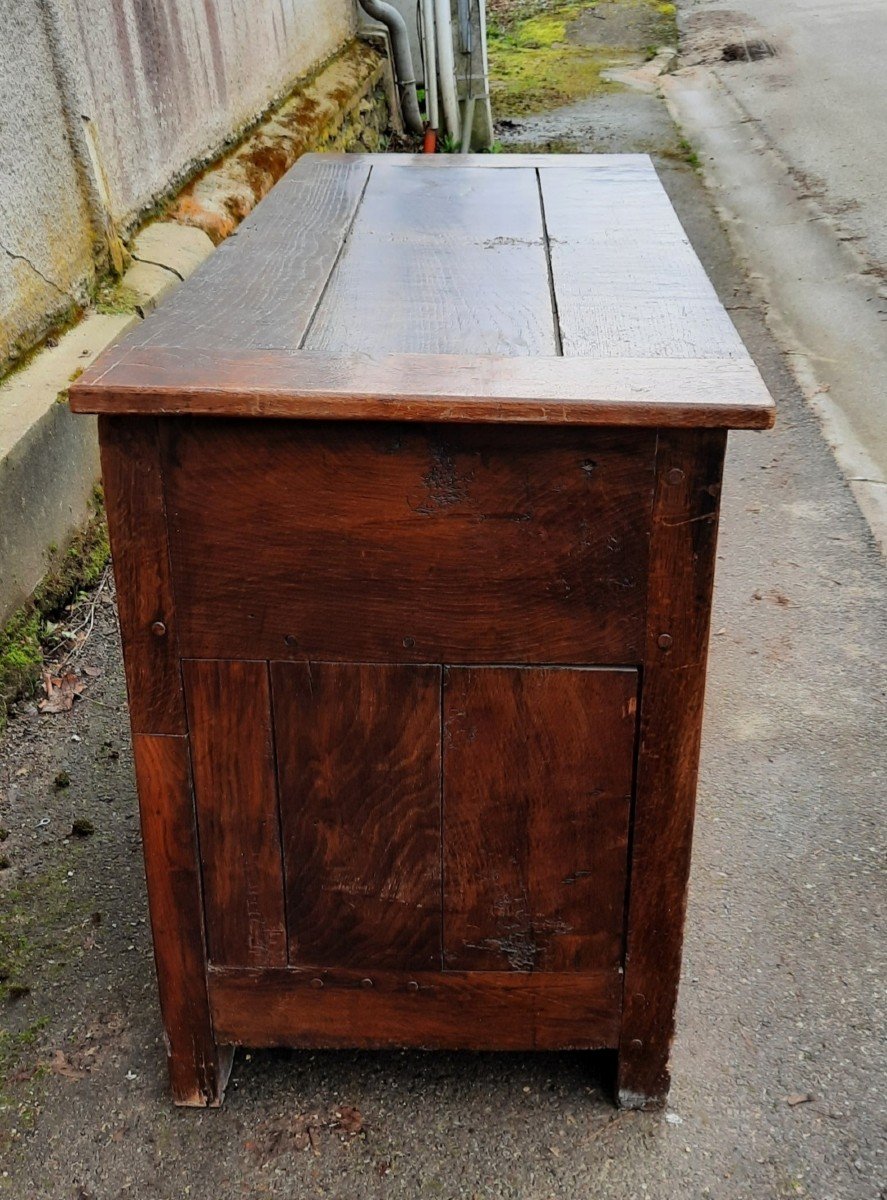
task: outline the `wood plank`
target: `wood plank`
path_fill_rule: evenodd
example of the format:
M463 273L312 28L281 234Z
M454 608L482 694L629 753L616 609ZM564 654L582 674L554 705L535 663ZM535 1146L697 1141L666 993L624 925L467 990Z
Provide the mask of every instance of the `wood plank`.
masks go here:
M184 656L372 662L635 662L642 654L644 583L655 442L654 433L448 427L179 421L166 450L173 558Z
M699 261L656 174L631 180L603 178L599 172L550 169L539 172L546 226L550 242L551 265L564 354L599 357L745 359L748 353Z
M264 662L192 661L182 662L185 686L205 898L209 958L216 963L235 966L283 966L287 961L282 850L279 823L268 668Z
M133 747L138 789L151 925L172 1092L176 1103L188 1106L220 1105L232 1062L231 1046L216 1046L208 1005L202 903L187 737L135 735Z
M424 350L432 353L536 355L557 353L536 176L531 169L509 173L463 171L457 166L446 172L380 171L370 177L364 201L303 346L333 354L390 354Z
M186 282L167 297L154 313L121 341L124 346L147 347L168 344L223 352L233 346L252 349L270 346L297 347L302 340L356 212L371 169L370 155L346 159L328 155L315 158L309 171L298 164L284 176L234 232Z
M290 962L396 969L440 967L441 929L440 889L440 667L417 667L279 662L271 664L286 867Z
M447 670L444 706L444 966L460 970L575 971L603 968L619 971L623 955L623 929L638 682L635 670L472 668Z
M322 1047L536 1050L612 1048L618 1038L621 976L616 972L602 970L579 974L447 973L392 974L379 971L239 971L211 968L209 984L214 1023L219 1035L244 1045Z
M576 358L400 354L387 356L221 350L158 348L127 351L124 346L110 350L71 387L70 401L73 411L308 419L516 423L594 426L770 428L774 423L775 405L751 359Z
M178 655L176 618L170 568L157 421L105 416L99 422L102 470L124 658L131 725L135 733L180 734L186 732Z
M619 1100L628 1107L654 1107L664 1102L669 1086L668 1058L673 1035L694 816L711 599L715 565L721 475L726 435L718 430L663 434L659 444L648 591L649 596L632 846L623 1028L619 1056Z
M510 170L567 168L587 172L595 172L606 176L617 172L626 177L656 174L650 155L640 154L508 153L494 155L479 153L460 155L456 162L449 156L400 153L387 153L374 157L374 170L403 169L449 171L456 165L461 169L474 169L502 171ZM308 154L299 159L307 168L313 159L327 156L320 154ZM344 154L341 158L361 158L361 154Z

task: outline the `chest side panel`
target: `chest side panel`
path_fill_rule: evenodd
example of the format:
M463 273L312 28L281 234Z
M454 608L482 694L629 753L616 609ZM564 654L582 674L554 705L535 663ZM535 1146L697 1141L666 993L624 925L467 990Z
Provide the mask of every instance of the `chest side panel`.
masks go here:
M346 661L631 663L641 659L655 433L519 428L274 422L223 422L184 419L167 423L165 469L171 552L184 656Z

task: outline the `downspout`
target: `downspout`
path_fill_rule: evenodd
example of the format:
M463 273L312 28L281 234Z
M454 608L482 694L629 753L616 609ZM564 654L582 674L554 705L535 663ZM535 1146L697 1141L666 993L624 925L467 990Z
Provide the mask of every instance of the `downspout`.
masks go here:
M439 86L447 133L454 142L459 143L461 123L456 89L451 7L450 0L434 0L436 23L437 52L439 67Z
M426 109L430 126L433 131L439 130L439 113L437 71L437 57L434 10L433 0L421 0L422 32L423 51L425 62Z
M407 28L403 17L393 6L381 0L359 0L361 6L370 17L384 25L388 31L392 48L394 73L400 96L402 113L405 127L410 133L422 135L424 128L418 102L415 76Z

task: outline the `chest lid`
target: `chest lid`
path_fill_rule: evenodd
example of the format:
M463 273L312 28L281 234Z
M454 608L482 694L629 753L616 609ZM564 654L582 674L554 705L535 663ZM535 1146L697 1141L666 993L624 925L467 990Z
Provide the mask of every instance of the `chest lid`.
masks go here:
M694 252L647 155L331 155L304 156L209 260L137 328L99 358L70 389L72 409L85 412L347 419L763 428L773 423L773 400Z

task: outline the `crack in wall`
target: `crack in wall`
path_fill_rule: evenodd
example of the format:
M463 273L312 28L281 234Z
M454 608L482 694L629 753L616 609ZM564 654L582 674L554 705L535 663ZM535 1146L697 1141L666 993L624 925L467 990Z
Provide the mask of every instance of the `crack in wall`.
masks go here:
M71 302L74 298L71 294L42 272L27 256L14 252L2 243L0 243L0 249L10 258L14 260L23 262L46 283L57 291L62 296Z

